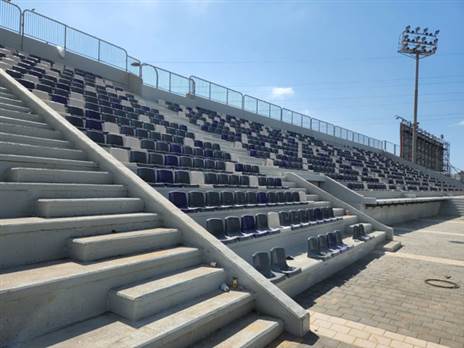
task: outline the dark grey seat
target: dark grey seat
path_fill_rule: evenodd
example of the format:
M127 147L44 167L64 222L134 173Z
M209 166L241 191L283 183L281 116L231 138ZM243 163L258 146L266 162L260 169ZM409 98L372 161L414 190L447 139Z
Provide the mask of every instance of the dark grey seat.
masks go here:
M268 252L255 252L252 256L253 262L253 266L262 274L273 283L277 283L285 278L284 274L272 271L270 257Z
M247 240L253 238L253 234L243 233L241 231L241 221L239 217L235 216L229 216L225 218L225 233L227 236L234 237L238 237L240 241L241 240Z
M280 229L276 228L270 228L268 222L268 218L267 214L257 214L256 217L256 229L258 233L275 234L280 232Z
M290 276L297 274L301 272L301 268L294 267L287 264L285 249L280 247L276 247L271 249L271 269L274 271L285 274L285 275Z
M214 218L212 218L207 220L207 230L218 239L225 244L234 242L238 241L238 237L234 237L228 236L225 233L224 227L224 223L222 219Z
M321 252L319 244L319 240L318 237L309 237L307 241L307 256L311 258L323 260L328 260L331 256L332 255L326 252Z
M318 234L319 244L319 245L321 252L324 252L328 253L332 256L338 255L341 252L338 250L329 248L328 235L326 234L320 234L319 236Z

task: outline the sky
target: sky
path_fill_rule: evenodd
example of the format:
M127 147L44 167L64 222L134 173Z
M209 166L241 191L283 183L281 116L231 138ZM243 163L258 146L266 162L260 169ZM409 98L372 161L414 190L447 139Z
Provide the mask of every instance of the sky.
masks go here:
M370 1L234 0L189 1L175 0L115 0L111 1L97 0L19 0L13 1L24 9L29 8L123 47L133 56L141 60L186 76L195 75L285 107L379 139L399 144L399 123L393 115L413 119L414 60L397 53L399 35L406 25L426 27L440 30L437 54L420 61L420 75L418 119L422 128L439 137L442 133L451 144L451 164L464 170L464 1Z

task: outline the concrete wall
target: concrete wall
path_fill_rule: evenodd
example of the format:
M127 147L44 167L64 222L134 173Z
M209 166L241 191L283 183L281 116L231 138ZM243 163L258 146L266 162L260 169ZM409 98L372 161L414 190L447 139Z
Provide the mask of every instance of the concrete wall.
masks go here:
M364 212L375 219L387 225L397 224L417 219L431 217L438 215L441 207L442 201L434 201L435 202L405 204L385 206L373 207L368 206L361 209Z

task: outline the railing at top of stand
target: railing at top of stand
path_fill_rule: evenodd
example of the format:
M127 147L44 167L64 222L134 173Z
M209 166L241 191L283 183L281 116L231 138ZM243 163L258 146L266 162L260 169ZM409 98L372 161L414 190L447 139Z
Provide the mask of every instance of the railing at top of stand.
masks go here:
M52 45L59 46L68 51L143 77L143 81L148 85L178 95L185 96L189 94L273 119L315 131L351 142L364 145L388 152L398 156L399 147L395 144L379 140L285 108L249 95L245 95L240 92L195 76L188 77L142 62L136 58L129 56L125 49L106 41L31 10L21 11L20 7L8 1L0 0L0 27L21 34L21 41L26 36Z

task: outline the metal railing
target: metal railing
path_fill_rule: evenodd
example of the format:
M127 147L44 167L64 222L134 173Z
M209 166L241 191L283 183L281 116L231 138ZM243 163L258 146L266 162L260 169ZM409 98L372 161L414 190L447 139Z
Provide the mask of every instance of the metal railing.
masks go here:
M20 7L5 0L0 0L0 27L16 32L21 36L21 41L26 36L53 45L61 47L65 50L97 61L123 70L142 77L145 84L164 91L183 96L192 95L283 122L355 143L365 145L391 153L398 156L399 147L395 144L369 137L345 128L287 109L280 106L252 96L245 95L240 92L201 78L196 76L187 77L153 65L142 62L136 58L129 56L125 49L106 41L31 10L22 11Z
M20 7L10 2L2 1L0 3L0 27L19 33L21 32L21 14L22 12Z

